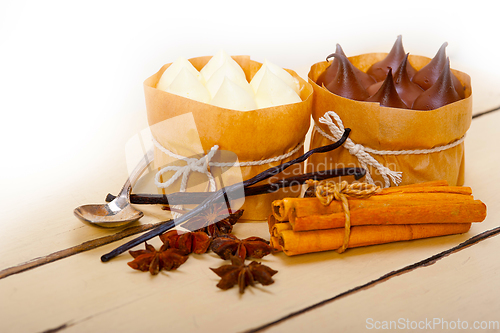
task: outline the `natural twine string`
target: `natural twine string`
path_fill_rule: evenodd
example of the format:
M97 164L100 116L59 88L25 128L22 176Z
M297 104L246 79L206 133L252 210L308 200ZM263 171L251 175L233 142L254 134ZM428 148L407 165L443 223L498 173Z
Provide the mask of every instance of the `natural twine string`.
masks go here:
M209 167L239 167L264 165L286 159L298 152L304 146L304 141L300 142L294 149L287 153L267 159L255 161L237 162L215 162L211 161L219 148L219 145L214 145L207 154L199 158L189 158L175 153L162 146L157 140L153 138L153 143L160 151L169 156L187 162L184 166L169 165L159 170L155 176L155 185L160 188L166 188L172 185L177 179L181 178L180 192L186 192L188 180L191 172L198 172L206 175L209 181L209 191L214 193L217 189L216 183ZM164 173L170 171L176 172L168 179L162 182L160 180ZM180 217L182 214L176 212L172 212L174 219ZM175 205L174 208L182 209L182 205Z
M368 198L380 191L380 187L373 184L361 183L355 183L349 184L346 180L339 183L328 181L323 181L309 180L305 182L310 186L315 186L315 195L323 205L327 206L334 200L341 201L343 210L345 215L345 232L342 246L336 250L338 253L342 253L347 249L349 244L351 227L349 203L347 197L358 198Z
M382 155L401 155L430 154L440 152L452 148L461 144L465 139L465 135L457 140L449 144L428 149L408 150L401 150L397 151L391 150L378 150L363 146L363 145L354 143L349 137L343 145L351 155L355 156L359 161L362 168L366 169L366 181L372 185L374 182L367 166L369 165L378 170L384 181L385 187L390 187L390 181L397 185L402 181L402 172L395 171L391 170L380 163L369 154ZM326 125L330 131L332 135L325 132L316 124L314 126L315 130L323 136L331 141L337 141L344 132L344 126L342 121L338 115L332 111L327 111L319 120L319 122Z

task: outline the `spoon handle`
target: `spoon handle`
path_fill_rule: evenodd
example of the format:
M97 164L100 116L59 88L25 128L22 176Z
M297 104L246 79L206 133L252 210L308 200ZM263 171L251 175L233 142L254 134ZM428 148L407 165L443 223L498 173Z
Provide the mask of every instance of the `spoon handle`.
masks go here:
M120 191L117 197L126 197L128 198L133 185L135 184L142 174L144 172L154 159L154 148L150 148L146 154L142 158L135 167L130 174L127 180Z

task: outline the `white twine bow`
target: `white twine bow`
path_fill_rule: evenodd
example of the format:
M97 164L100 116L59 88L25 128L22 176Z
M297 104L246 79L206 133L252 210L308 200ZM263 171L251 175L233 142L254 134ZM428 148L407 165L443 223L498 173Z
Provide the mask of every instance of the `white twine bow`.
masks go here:
M209 163L219 147L215 145L211 148L209 152L198 159L196 158L188 158L168 151L155 140L154 141L155 145L163 152L170 156L186 162L186 165L182 166L170 165L159 170L155 176L155 183L157 187L166 188L172 185L176 180L182 176L180 188L180 192L185 192L189 176L193 172L198 172L204 174L208 177L210 186L210 191L213 192L216 190L216 186L214 178L209 169ZM161 182L160 177L168 171L176 171L167 181Z
M191 172L197 172L207 175L209 182L209 189L211 193L217 190L215 180L210 171L209 164L219 147L215 145L211 148L209 152L198 159L185 157L174 153L165 148L157 141L153 139L154 145L164 153L170 156L186 162L185 166L170 165L162 168L156 173L154 181L156 186L160 188L167 188L172 185L175 181L181 177L181 182L179 190L181 192L185 192L187 187L188 180ZM167 180L163 182L159 181L161 176L168 171L175 171L175 173ZM176 212L171 212L175 220L183 214ZM182 205L174 205L173 207L182 209Z
M178 178L182 176L179 192L185 192L186 190L190 172L197 172L205 174L208 178L211 192L215 192L217 188L214 178L210 171L210 166L219 167L240 167L266 165L267 164L277 162L290 157L297 153L304 146L304 141L302 141L292 150L284 154L270 158L258 161L234 162L210 162L220 146L214 145L207 154L198 159L185 157L174 153L162 146L157 140L153 138L154 145L163 153L174 158L185 161L187 165L181 166L167 166L158 171L154 179L156 187L166 188L172 185ZM167 171L175 171L174 175L162 183L159 178ZM175 212L171 212L175 219L181 215ZM175 208L182 208L182 206L172 206Z
M363 145L354 143L350 138L347 138L343 146L348 150L350 154L354 156L359 160L361 167L366 170L366 181L370 184L374 184L371 174L367 166L368 165L377 169L384 181L384 187L390 187L390 180L397 186L402 180L402 172L394 171L382 165L378 161L364 150L369 150L373 152L373 150L365 148ZM319 122L328 126L332 136L324 132L319 126L315 126L315 129L331 141L339 141L344 132L344 126L342 121L336 113L332 111L327 111L319 120ZM335 120L336 124L332 121L332 116Z

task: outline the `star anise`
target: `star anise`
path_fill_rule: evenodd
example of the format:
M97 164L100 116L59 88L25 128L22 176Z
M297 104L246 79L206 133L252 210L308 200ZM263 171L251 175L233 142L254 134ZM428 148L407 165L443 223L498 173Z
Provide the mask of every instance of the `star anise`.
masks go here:
M179 250L186 254L194 253L201 254L207 252L211 242L211 238L205 233L200 231L192 232L180 233L176 230L173 230L159 236L163 243L168 245L169 248L174 248Z
M212 242L211 248L213 252L219 255L223 259L230 259L232 255L240 257L243 260L248 257L257 258L261 258L272 252L272 248L266 240L258 237L251 237L241 240L231 234L227 235L223 235L215 238Z
M127 263L131 268L145 272L148 271L153 275L158 274L162 269L169 270L175 270L185 262L189 257L181 251L174 248L169 248L168 243L163 245L158 252L152 245L145 243L145 250L129 251L129 252L135 260Z
M248 285L254 286L256 282L260 283L263 285L268 285L274 283L272 276L278 272L267 266L257 262L253 261L248 265L244 265L244 260L236 256L232 256L230 265L224 265L216 269L211 268L221 279L217 285L221 289L226 290L231 288L236 284L238 284L240 293L243 294L245 289Z
M233 213L224 202L212 205L204 211L192 218L189 222L190 225L195 226L201 231L205 232L212 237L217 237L217 236L231 233L233 226L243 214L243 210L239 210Z

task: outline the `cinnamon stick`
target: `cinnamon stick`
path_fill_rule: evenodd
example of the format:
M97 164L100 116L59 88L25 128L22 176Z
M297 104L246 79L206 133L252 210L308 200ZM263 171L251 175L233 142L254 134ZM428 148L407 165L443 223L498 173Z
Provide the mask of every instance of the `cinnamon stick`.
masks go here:
M411 185L396 187L385 188L381 190L380 195L411 193L451 193L467 195L471 195L472 191L470 187L459 186L455 186L435 185L429 186L430 183L426 183L424 184L418 184L422 186Z
M356 226L352 227L348 248L381 244L399 241L403 241L454 234L465 233L470 229L471 224L462 223L460 224L429 224L407 225ZM290 256L308 253L325 251L338 249L343 244L344 232L343 228L313 231L304 231L298 232L291 230L286 230L279 232L279 237L274 237L274 241L277 241L284 253Z
M350 210L353 211L358 209L373 208L391 206L413 206L432 203L437 205L451 203L461 203L473 201L473 196L451 193L392 193L394 194L375 195L367 199L357 199L355 198L349 199ZM298 217L317 215L323 215L344 212L340 202L334 201L325 207L317 198L286 198L281 200L277 200L272 203L273 207L273 213L278 221L286 221L290 219L291 215Z
M276 218L272 215L271 214L268 218L268 223L270 235L270 245L273 249L273 252L279 252L283 251L283 247L280 245L279 238L279 233L286 230L292 230L292 226L288 223L276 223Z
M273 215L268 220L272 244L276 251L282 250L289 255L331 250L344 249L347 243L347 248L461 233L468 231L472 222L482 222L486 216L486 207L484 203L473 198L471 189L466 187L449 187L446 182L432 182L423 184L380 190L367 199L348 197L346 208L338 201L334 200L326 206L317 198L287 198L273 202ZM343 210L348 209L350 224L350 234L346 232L346 212ZM333 191L336 197L340 195Z
M462 203L452 203L448 204L444 201L438 202L410 202L405 205L388 203L388 204L355 209L350 209L351 226L369 225L396 225L440 223L463 223L480 222L484 220L486 216L486 208L485 204L478 200L470 200ZM345 224L345 216L344 212L322 215L311 215L299 217L295 216L292 212L289 216L289 220L294 231L319 230L337 228L343 228ZM354 202L353 199L350 204Z
M449 186L449 183L445 180L437 180L433 181L429 181L427 182L410 184L399 186L384 188L382 191L386 192L387 191L397 190L414 187L426 187L445 186Z

